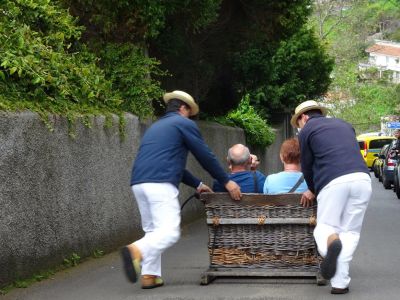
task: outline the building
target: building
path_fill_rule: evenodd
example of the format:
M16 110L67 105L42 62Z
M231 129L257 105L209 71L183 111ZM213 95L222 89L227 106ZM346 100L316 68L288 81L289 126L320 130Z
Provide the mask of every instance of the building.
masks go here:
M376 70L378 78L383 78L386 76L394 83L400 83L400 43L392 42L390 41L376 40L374 44L366 49L366 52L369 53L369 58L368 63L359 63L359 69L363 71L367 71ZM367 75L364 77L368 77Z

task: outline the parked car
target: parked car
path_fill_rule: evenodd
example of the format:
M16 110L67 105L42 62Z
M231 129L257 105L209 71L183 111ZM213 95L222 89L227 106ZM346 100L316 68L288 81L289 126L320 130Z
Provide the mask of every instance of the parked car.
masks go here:
M395 163L393 175L393 189L398 199L399 198L400 200L400 154L395 152L396 151L390 151L389 149L389 152L391 152L392 159L393 159ZM395 149L396 147L396 141L393 141L389 147L392 149Z
M387 144L383 146L378 154L374 154L375 158L375 160L373 165L373 169L375 176L380 180L378 181L382 181L382 172L383 164L385 157L385 152L387 152L387 150L390 144Z
M393 178L394 191L398 199L400 199L400 160L397 160L397 163L394 169L394 180Z
M371 136L359 135L357 138L360 148L361 153L367 165L367 167L371 168L372 171L373 169L373 164L375 160L375 158L374 154L380 153L379 152L383 146L390 143L395 139L394 137L386 136Z
M400 160L398 160L396 165L394 169L394 175L393 184L394 188L393 189L398 199L400 199Z
M397 160L391 155L390 150L390 145L388 145L383 153L378 157L383 160L382 161L382 165L380 169L381 171L381 177L382 183L385 189L389 189L393 183L394 175L394 169Z

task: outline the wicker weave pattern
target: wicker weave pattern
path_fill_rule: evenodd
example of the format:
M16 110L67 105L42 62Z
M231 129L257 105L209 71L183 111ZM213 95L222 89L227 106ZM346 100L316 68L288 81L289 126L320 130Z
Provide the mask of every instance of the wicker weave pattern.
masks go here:
M316 212L316 206L309 208L304 208L299 205L300 196L289 195L290 200L285 199L284 203L274 203L274 197L263 195L253 196L258 200L252 203L250 195L245 202L234 202L221 194L212 194L207 196L205 203L207 218L219 220L208 225L210 262L211 267L246 268L265 268L302 271L317 270L319 261L312 232L314 227L308 222L304 224L285 224L285 220L300 218L309 220L315 218ZM259 224L240 224L240 218L259 218ZM219 224L220 220L238 218L237 224ZM264 219L279 219L280 224L264 224Z
M206 213L208 218L212 218L216 216L227 218L257 218L261 216L268 218L308 218L313 215L313 211L309 209L304 208L298 205L288 205L281 207L270 205L263 205L265 206L256 205L236 206L232 203L222 204L216 204L210 203L206 205Z
M297 255L268 255L261 252L253 254L247 252L243 250L235 249L217 249L214 251L213 260L210 267L224 267L235 268L235 267L252 269L257 268L266 268L288 270L300 270L302 271L317 270L318 259L313 253L300 253ZM210 255L212 255L211 251L210 249Z
M297 269L306 270L316 268L318 262L313 238L311 226L293 225L221 225L217 226L209 226L209 249L211 264L212 267L247 267L245 268L270 267L284 269Z

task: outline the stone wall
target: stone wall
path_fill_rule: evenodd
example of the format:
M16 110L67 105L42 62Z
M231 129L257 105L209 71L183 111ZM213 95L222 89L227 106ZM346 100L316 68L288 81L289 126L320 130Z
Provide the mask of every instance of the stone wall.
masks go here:
M142 235L139 214L129 185L131 168L140 142L141 135L146 126L140 123L136 116L126 114L125 139L121 138L118 127L118 118L114 117L112 126L107 128L104 117L96 117L91 120L91 129L77 121L72 132L74 137L69 136L71 132L66 118L54 116L50 120L53 130L49 130L37 114L31 112L11 113L2 112L0 116L0 287L17 279L31 276L39 271L54 268L75 253L82 257L90 256L97 250L110 252L134 240ZM199 126L206 142L224 165L227 149L234 143L245 143L245 137L242 130L200 121ZM277 146L272 145L268 151L259 150L259 156L264 163L260 170L269 173L280 171L280 163L276 164L277 152L282 139L282 130L277 126ZM183 222L188 222L203 216L204 212L201 203L194 198L183 210ZM189 154L187 169L212 187L212 179ZM194 190L181 184L180 203L193 194ZM266 155L274 158L266 160Z

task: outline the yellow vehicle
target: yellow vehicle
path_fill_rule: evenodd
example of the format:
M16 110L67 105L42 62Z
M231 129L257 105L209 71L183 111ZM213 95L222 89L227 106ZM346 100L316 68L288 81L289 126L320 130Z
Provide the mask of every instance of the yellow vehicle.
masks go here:
M373 155L379 153L380 150L384 145L389 144L395 139L394 137L386 136L359 135L357 138L360 148L361 153L368 167L372 169L374 161L377 158Z

